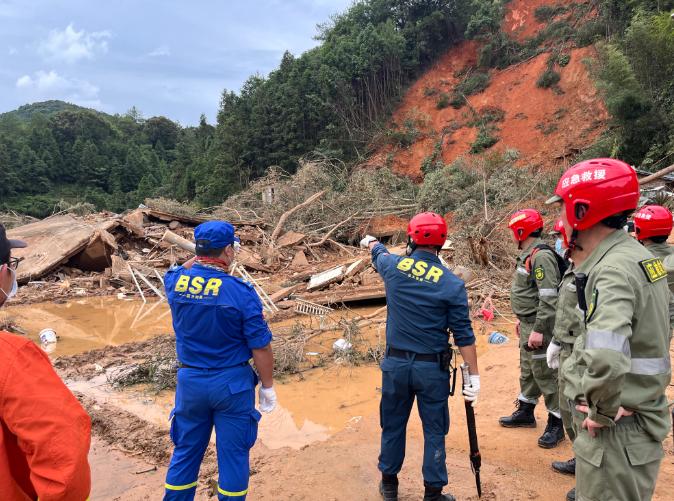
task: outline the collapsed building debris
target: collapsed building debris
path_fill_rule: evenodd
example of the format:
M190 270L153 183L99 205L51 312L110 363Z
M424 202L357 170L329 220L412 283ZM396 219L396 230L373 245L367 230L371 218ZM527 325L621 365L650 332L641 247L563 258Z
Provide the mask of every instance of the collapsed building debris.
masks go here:
M200 211L194 207L166 199L149 199L142 205L121 215L109 213L59 214L44 220L17 227L10 231L11 237L28 239L30 246L16 253L25 260L18 269L22 285L17 302L31 302L97 295L115 295L120 298L165 299L162 276L170 266L187 261L194 253L193 232L196 225L211 219L225 219L234 224L242 245L231 273L253 283L268 315L293 316L299 300L325 307L385 299L384 283L372 265L369 252L354 246L362 233L375 233L388 247L390 252L401 255L405 252L406 220L415 210L415 192L406 184L384 172L359 172L351 176L340 167L325 161L304 162L292 179L275 170L245 191L230 198L221 206ZM511 257L504 245L507 241L496 227L509 208L491 212L489 220L478 221L465 236L459 234L441 250L443 262L467 283L471 305L481 304L490 293L495 300L507 299L507 289L497 285L507 280ZM266 204L261 197L272 186L274 203Z
M69 215L62 215L14 228L8 232L8 237L27 241L29 248L14 250L14 256L23 260L17 272L17 280L20 284L24 284L31 280L39 279L84 250L92 240L96 232L96 228Z

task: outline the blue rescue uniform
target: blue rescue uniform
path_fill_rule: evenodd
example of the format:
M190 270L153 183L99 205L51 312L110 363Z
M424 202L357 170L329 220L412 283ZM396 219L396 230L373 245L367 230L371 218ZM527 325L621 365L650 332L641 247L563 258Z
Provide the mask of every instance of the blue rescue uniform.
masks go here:
M175 448L167 474L165 500L194 500L200 465L215 425L219 471L218 500L244 500L248 491L249 471L249 451L256 441L260 414L255 408L255 389L257 377L249 363L253 349L265 348L272 340L271 333L262 315L262 305L252 286L218 269L195 263L191 269L180 267L171 269L165 276L165 288L172 313L178 359L182 366L178 372L175 407L171 414L171 435Z
M445 445L445 437L449 429L449 372L441 369L439 355L448 347L448 329L453 333L455 345L468 346L476 343L470 320L466 290L463 282L447 269L434 254L417 250L409 257L390 255L382 243L372 248L372 261L385 283L388 309L386 332L387 350L382 365L382 396L380 408L382 435L379 469L385 475L397 475L403 464L406 440L406 427L415 397L422 422L424 437L423 477L427 484L434 487L442 487L448 484Z

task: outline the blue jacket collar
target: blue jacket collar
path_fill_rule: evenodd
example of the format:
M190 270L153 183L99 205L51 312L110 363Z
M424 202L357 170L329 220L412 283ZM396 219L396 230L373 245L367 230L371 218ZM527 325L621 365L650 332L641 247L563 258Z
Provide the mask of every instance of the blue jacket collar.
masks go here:
M413 251L410 257L415 257L422 258L427 261L431 261L433 262L440 263L440 261L437 255L433 253L427 251L421 250L417 250Z

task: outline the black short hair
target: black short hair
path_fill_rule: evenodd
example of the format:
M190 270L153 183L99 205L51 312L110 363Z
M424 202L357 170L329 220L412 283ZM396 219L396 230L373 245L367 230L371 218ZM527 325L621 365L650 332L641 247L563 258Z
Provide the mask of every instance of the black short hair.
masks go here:
M210 257L214 258L219 257L222 253L224 249L225 248L213 249L205 249L199 248L197 245L196 251L196 255L199 257Z
M668 240L668 235L662 235L660 236L655 236L649 237L649 240L653 241L655 243L659 243L657 244L664 243Z
M622 213L611 216L602 220L601 222L603 225L613 229L621 229L627 225L627 220L630 215L633 211L630 210Z
M529 235L532 237L537 238L541 236L542 234L543 228L541 228L534 231Z
M0 254L0 265L8 264L11 256L11 251L12 250L8 249L2 254Z

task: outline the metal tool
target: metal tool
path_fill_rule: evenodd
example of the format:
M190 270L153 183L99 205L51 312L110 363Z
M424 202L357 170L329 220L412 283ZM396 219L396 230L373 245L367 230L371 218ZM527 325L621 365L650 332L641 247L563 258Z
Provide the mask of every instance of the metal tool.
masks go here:
M465 401L464 400L465 406L470 448L470 460L473 473L475 477L478 496L481 497L481 482L480 477L481 457L479 449L476 428L474 410L471 402ZM465 362L460 365L462 377L463 388L471 387L469 369L469 365Z

